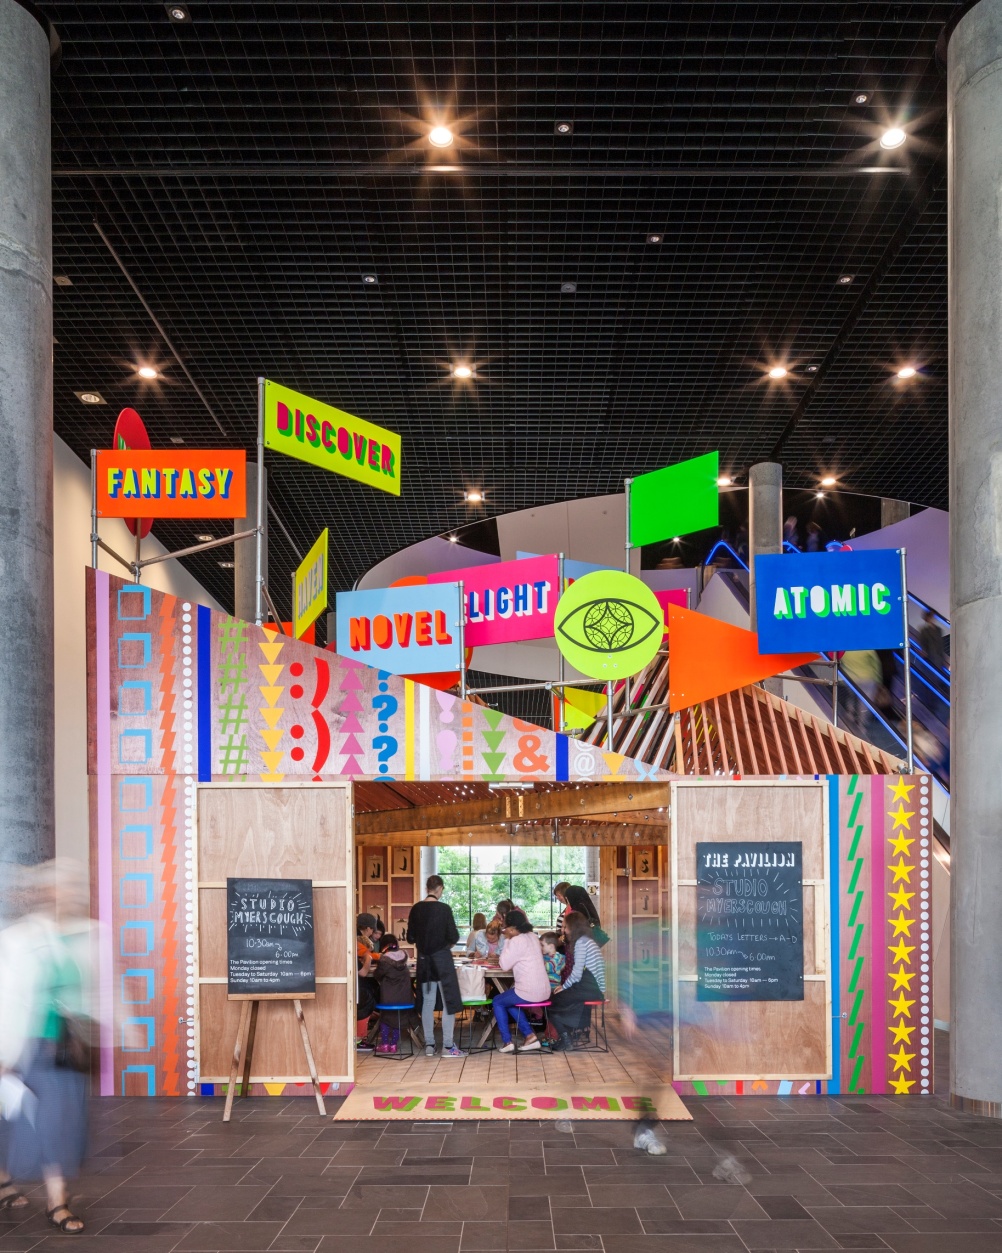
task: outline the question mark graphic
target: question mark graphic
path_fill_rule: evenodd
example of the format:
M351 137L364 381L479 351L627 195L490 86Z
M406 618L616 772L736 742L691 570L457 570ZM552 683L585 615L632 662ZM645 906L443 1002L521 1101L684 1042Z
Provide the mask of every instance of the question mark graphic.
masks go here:
M388 719L396 713L399 707L397 699L393 695L380 693L373 697L371 703L376 712L379 719L379 730L384 733L387 729Z
M387 775L389 767L387 763L398 750L398 742L393 736L381 735L374 738L372 745L377 754L379 775Z

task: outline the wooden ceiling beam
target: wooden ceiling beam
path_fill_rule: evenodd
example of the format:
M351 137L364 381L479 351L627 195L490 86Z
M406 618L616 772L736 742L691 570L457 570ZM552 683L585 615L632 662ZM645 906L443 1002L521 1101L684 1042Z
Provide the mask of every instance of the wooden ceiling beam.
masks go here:
M385 836L392 832L405 831L412 832L487 826L499 823L589 816L593 814L615 814L668 807L670 794L668 782L619 783L609 782L543 792L525 791L500 791L483 800L360 813L354 818L357 837Z
M364 844L358 840L362 847L398 847L496 845L538 847L633 846L669 844L669 828L662 824L640 827L634 824L624 826L619 823L580 823L568 821L559 825L559 844L554 844L552 829L548 826L530 827L521 824L516 831L497 825L468 828L451 828L414 832L398 832L367 837Z

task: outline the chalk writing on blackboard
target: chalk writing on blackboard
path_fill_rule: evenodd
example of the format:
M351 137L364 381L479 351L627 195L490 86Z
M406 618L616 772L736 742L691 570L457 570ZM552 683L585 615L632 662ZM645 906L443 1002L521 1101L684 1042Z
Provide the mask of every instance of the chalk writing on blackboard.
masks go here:
M704 1001L804 1000L802 843L715 842L697 844L697 1000Z
M313 897L312 880L227 878L227 926L228 994L232 996L281 996L298 997L316 993Z

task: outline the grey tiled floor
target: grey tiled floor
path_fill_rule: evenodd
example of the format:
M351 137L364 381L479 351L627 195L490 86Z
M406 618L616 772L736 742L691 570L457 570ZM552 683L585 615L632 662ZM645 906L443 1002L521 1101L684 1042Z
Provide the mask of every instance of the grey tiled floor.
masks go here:
M222 1126L220 1101L95 1101L94 1157L76 1192L89 1231L76 1242L98 1253L205 1253L270 1250L280 1253L456 1253L508 1250L593 1250L599 1253L741 1253L747 1250L892 1249L900 1253L998 1253L1002 1248L1002 1125L954 1113L943 1098L792 1098L707 1099L687 1102L696 1121L666 1126L669 1156L654 1160L634 1152L626 1123L578 1123L568 1136L549 1123L457 1123L450 1128L322 1121L306 1098L244 1101L229 1126ZM28 1217L0 1217L0 1252L63 1249L71 1238L47 1229L36 1190ZM735 1154L752 1177L746 1186L717 1182L711 1170L724 1154Z

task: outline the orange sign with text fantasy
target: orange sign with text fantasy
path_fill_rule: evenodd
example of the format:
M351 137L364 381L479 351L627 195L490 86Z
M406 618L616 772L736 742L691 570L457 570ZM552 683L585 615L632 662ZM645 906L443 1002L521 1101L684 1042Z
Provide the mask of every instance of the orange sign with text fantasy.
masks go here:
M98 451L96 471L97 513L99 517L241 518L246 516L246 452L241 449L179 450L117 449Z

